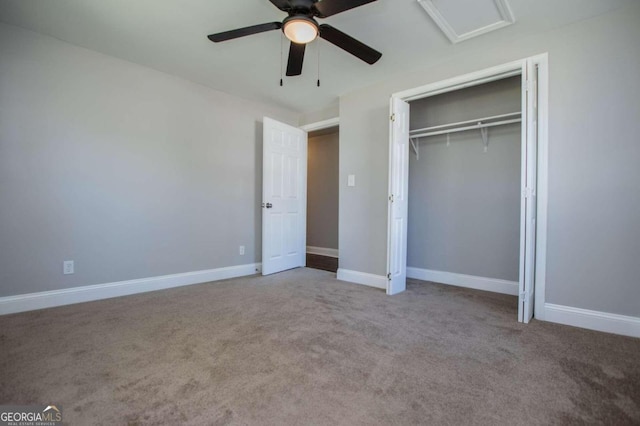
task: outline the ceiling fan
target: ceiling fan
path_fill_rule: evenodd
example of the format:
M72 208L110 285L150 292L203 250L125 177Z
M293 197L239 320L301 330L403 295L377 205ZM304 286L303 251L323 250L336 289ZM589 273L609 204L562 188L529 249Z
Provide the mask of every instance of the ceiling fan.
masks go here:
M369 64L373 64L379 60L382 54L361 42L333 27L327 24L318 24L315 18L326 18L344 11L358 7L377 0L269 0L279 9L289 14L282 22L271 22L209 35L209 39L214 42L220 42L272 30L282 29L286 37L291 41L286 72L287 77L301 75L306 44L316 39L318 36L339 47Z

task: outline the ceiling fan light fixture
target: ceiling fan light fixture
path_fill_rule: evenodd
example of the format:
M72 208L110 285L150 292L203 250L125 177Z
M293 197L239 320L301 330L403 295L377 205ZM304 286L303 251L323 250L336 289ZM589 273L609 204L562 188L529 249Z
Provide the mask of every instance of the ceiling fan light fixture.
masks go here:
M283 31L286 37L291 41L298 44L306 44L316 39L319 34L318 25L313 19L303 16L295 16L284 21Z

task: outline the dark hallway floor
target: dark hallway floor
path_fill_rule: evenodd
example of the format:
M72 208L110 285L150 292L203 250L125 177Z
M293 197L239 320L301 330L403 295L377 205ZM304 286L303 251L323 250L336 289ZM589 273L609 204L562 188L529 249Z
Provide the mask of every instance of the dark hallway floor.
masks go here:
M337 272L338 266L338 258L334 257L320 255L307 253L306 256L306 267L310 268L318 269L336 273Z

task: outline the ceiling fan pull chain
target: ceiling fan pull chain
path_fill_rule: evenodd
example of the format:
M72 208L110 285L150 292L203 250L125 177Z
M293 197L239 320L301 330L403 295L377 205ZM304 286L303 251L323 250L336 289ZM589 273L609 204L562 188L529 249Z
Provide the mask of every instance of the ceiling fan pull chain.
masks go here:
M320 42L318 39L317 43L318 61L318 72L317 87L320 87Z
M280 40L280 52L281 56L280 61L280 85L282 88L283 84L283 37L284 37L281 33Z

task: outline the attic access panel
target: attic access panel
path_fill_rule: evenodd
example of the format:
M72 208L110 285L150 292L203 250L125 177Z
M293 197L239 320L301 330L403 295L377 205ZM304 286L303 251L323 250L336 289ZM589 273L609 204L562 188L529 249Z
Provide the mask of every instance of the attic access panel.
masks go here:
M452 43L457 43L510 25L515 22L515 18L507 0L418 0L419 4L423 7Z

